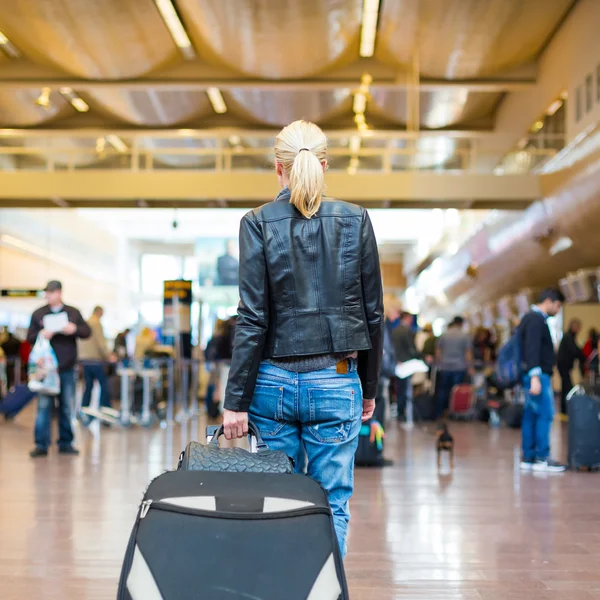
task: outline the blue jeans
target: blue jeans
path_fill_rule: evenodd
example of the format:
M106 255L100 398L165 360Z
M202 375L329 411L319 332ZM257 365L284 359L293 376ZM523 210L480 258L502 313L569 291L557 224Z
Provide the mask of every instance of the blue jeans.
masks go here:
M82 407L89 407L90 404L94 381L98 381L100 388L100 407L110 407L110 394L108 384L108 379L105 368L103 363L88 363L83 365L83 371L85 383L85 388L82 399Z
M462 384L465 382L467 374L465 370L451 371L443 371L443 370L438 373L437 381L436 404L436 418L438 419L442 417L444 413L449 407L450 397L454 386Z
M59 410L58 418L59 422L59 437L58 444L60 448L67 448L71 446L74 438L71 423L71 414L75 393L75 377L74 368L59 372L60 382L60 392L58 396ZM38 395L38 407L34 430L35 444L40 449L47 450L51 442L51 422L53 406L55 401L55 396Z
M362 390L356 367L356 361L349 361L348 374L338 374L335 366L323 370L305 373L294 373L263 362L260 366L254 397L249 412L250 419L258 426L263 437L270 449L284 451L294 460L297 473L303 473L307 461L307 474L321 484L327 493L333 516L335 528L341 553L345 557L347 529L350 517L349 503L354 487L354 458L358 443L362 412Z
M550 454L550 432L555 410L554 405L554 394L550 375L542 374L540 378L542 391L539 396L534 396L529 393L531 379L528 375L523 378L523 387L526 398L522 422L522 443L523 461L547 460Z

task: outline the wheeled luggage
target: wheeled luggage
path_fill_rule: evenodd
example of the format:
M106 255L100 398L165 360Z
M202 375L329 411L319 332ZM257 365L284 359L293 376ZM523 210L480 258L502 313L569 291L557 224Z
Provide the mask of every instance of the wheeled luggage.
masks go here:
M36 394L35 392L31 391L27 385L17 385L10 389L0 403L0 413L3 413L7 419L13 418L35 398Z
M384 462L383 450L384 446L384 431L382 425L374 419L370 421L362 424L359 434L357 449L355 455L355 465L360 467L383 466Z
M230 600L234 598L259 598L263 600L347 600L348 595L342 562L335 535L331 512L325 492L316 482L302 475L192 471L178 471L162 474L151 483L143 499L125 556L116 600L189 600L193 599Z
M449 413L451 417L459 419L467 419L472 418L474 410L474 394L473 387L469 384L462 384L454 386L452 390L449 405Z
M436 400L433 394L425 392L417 395L413 398L414 418L418 421L434 421L436 417Z
M506 405L501 409L500 414L501 418L506 424L510 428L517 429L521 428L523 416L524 408L523 404L518 402L514 402Z
M576 386L568 396L568 463L570 468L576 470L583 468L593 469L600 468L600 397L593 393L593 389L582 386Z

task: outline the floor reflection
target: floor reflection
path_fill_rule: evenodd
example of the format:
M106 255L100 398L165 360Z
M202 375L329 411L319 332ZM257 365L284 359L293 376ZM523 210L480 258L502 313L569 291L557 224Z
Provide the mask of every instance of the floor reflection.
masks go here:
M383 469L357 469L348 556L346 564L352 600L525 600L600 600L600 478L590 473L541 478L518 471L519 432L504 429L491 431L481 423L458 423L450 425L455 441L455 469L444 463L438 471L434 434L419 427L407 432L392 423L386 436L386 454L395 464ZM32 461L29 456L33 415L31 410L12 423L0 422L0 599L5 600L104 600L114 597L124 549L143 490L152 478L174 465L183 446L204 433L205 423L201 420L165 428L121 430L117 428L77 431L77 443L83 452L79 458L52 455L46 460ZM557 456L565 450L564 426L557 425L552 436Z

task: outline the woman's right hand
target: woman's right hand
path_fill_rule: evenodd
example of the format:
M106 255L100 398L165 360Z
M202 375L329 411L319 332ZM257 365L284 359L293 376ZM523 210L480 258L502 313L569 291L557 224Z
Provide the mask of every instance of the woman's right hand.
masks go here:
M248 412L236 412L225 409L223 415L224 436L228 440L242 438L248 434Z
M362 419L363 422L370 420L373 416L375 408L375 400L369 400L363 399Z

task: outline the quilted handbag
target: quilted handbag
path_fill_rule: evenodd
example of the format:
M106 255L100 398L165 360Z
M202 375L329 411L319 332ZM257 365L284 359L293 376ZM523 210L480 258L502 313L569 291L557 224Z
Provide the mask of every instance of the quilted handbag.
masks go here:
M249 431L256 439L257 452L253 453L240 447L228 448L220 448L218 440L223 433L223 425L218 429L209 444L205 445L198 442L190 442L179 458L178 470L193 471L245 472L259 473L290 474L294 472L293 461L282 451L273 451L269 450L258 429L253 423L249 422Z

